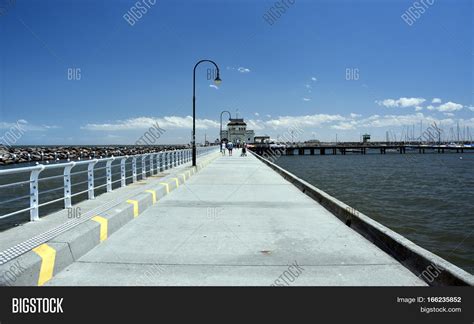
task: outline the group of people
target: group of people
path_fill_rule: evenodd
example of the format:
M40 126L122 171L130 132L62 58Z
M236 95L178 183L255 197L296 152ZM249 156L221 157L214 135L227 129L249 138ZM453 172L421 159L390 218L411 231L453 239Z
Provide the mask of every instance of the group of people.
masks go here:
M232 156L232 152L234 147L234 145L231 141L227 142L223 141L221 144L221 152L224 157L225 155L226 150L228 150L229 154L229 156ZM241 152L241 156L245 156L247 155L246 150L247 152L247 144L244 142L241 146L242 150Z

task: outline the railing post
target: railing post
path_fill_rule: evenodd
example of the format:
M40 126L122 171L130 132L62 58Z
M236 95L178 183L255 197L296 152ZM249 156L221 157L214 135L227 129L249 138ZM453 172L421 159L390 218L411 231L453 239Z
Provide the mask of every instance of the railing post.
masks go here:
M164 159L165 165L164 163L164 168L166 171L169 167L169 161L168 163L169 157L168 152L164 152Z
M64 202L65 208L71 208L72 206L71 196L72 192L71 183L71 169L75 166L76 162L71 162L71 164L66 166L65 165L64 172Z
M173 153L174 161L174 167L178 166L177 165L177 152L176 149Z
M125 158L122 158L120 163L121 167L121 187L125 187L126 185L126 161L128 157L127 155Z
M143 154L141 158L142 168L142 180L146 179L146 163L145 158L146 160L147 155Z
M44 170L44 166L42 165L41 164L41 168L37 170L33 170L30 175L30 221L35 221L39 220L38 203L39 205L39 195L38 182L39 174Z
M107 192L111 192L112 190L112 169L111 165L115 158L113 157L112 156L111 160L107 161L106 164L106 172L107 188Z
M154 154L152 153L150 153L150 176L153 176L154 174Z
M132 182L136 182L137 180L137 175L136 160L136 156L133 156L132 159Z
M94 168L95 164L99 161L96 159L92 160L88 164L88 199L93 199L95 198L94 193Z
M164 170L163 165L163 154L161 151L158 156L159 162L159 169L161 173Z

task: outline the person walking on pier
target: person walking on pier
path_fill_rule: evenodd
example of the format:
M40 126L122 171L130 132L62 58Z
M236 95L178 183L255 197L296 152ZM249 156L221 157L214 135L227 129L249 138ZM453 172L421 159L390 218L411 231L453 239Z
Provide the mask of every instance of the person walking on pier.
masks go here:
M242 156L247 156L246 152L247 148L247 144L244 142L242 146L241 155Z
M229 156L232 156L233 144L232 142L228 142L227 144L227 148L229 151Z
M221 144L221 152L223 156L225 156L226 146L226 144L224 140Z

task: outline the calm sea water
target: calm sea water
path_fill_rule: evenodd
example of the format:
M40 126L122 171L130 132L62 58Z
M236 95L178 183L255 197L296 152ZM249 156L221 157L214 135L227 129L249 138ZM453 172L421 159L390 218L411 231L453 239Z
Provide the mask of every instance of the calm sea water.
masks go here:
M383 155L377 154L334 156L330 155L322 156L281 156L275 163L395 231L428 250L446 259L469 272L474 274L474 154L394 154Z

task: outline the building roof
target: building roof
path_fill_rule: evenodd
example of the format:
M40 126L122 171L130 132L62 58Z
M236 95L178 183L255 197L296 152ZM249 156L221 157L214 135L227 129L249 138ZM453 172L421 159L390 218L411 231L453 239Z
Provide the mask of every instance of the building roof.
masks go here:
M248 125L244 122L243 118L236 118L234 119L230 119L230 121L227 125L227 126L231 126L240 125L244 126Z

